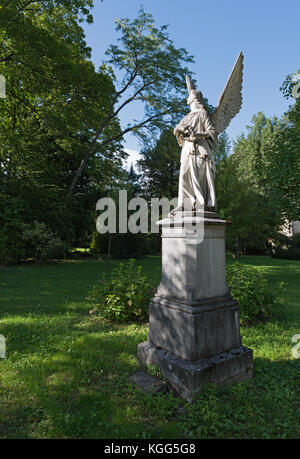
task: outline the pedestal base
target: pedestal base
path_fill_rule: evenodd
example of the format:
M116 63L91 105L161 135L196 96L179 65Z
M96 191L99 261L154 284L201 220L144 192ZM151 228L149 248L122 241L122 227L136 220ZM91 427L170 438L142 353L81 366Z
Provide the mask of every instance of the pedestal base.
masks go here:
M190 362L194 362L202 359L206 359L222 353L228 352L241 346L242 342L240 334L239 311L237 302L228 295L227 297L212 298L209 300L204 300L196 305L192 305L172 300L167 300L156 296L150 301L149 314L149 326L148 341L157 346L175 354L179 357Z
M246 347L242 346L225 353L221 353L213 357L192 362L180 358L174 354L154 345L148 341L138 344L138 358L140 362L145 365L151 364L160 366L163 374L178 393L190 403L206 384L213 383L218 384L235 382L239 382L252 376L253 361L252 350Z
M162 278L156 294L150 303L148 341L138 345L138 359L143 364L159 365L163 374L182 397L190 401L201 391L204 385L211 383L221 384L227 382L239 381L252 376L253 357L251 350L243 346L240 334L239 311L238 304L230 295L225 273L225 227L228 222L220 219L216 214L208 213L202 217L190 212L176 213L175 217L164 219L158 223L162 226Z

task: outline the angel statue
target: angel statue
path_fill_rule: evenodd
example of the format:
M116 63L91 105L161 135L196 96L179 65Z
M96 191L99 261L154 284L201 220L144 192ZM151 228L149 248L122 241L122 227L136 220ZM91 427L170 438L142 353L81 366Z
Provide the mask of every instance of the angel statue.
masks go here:
M207 110L201 92L197 90L187 75L186 80L189 95L187 101L191 111L179 123L174 130L178 143L182 147L179 183L178 204L177 208L172 211L172 215L181 210L216 211L216 198L214 186L215 164L213 152L217 147L218 135L227 128L234 116L240 111L242 100L243 53L240 53L225 87L219 99L218 106L210 116Z

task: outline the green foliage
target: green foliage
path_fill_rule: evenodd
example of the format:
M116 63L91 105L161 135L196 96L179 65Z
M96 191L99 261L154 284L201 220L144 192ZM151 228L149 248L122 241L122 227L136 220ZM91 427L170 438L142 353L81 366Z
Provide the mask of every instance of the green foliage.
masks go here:
M74 189L80 177L90 158L95 156L94 144L99 137L101 147L111 146L112 142L122 138L126 133L131 132L145 141L151 139L167 125L174 125L179 116L185 111L185 105L183 101L186 96L185 76L189 71L186 65L194 61L184 48L176 49L167 32L167 26L156 28L153 16L147 13L141 7L137 18L131 21L127 18L122 19L116 18L116 29L119 34L119 45L111 45L106 52L108 59L107 63L103 65L103 72L113 78L116 86L114 96L108 108L104 111L105 117L103 121L99 126L90 145L86 150L75 175L70 190ZM142 104L145 114L138 120L134 119L121 129L119 133L115 132L110 136L102 138L103 131L113 124L121 111L129 105L135 103Z
M280 88L285 98L289 98L292 97L292 90L299 80L295 79L297 78L292 78L295 77L297 74L298 78L300 74L300 69L298 69L295 75L290 74L286 76L286 77Z
M89 296L89 301L93 302L93 309L99 312L102 317L112 320L116 320L120 322L124 322L137 319L147 319L149 301L153 293L153 289L143 272L140 266L136 266L135 261L131 259L127 262L121 263L118 267L114 269L110 278L102 280L96 285ZM238 301L240 312L241 323L248 326L258 322L269 320L278 302L278 298L283 285L279 285L270 287L264 274L256 268L236 262L227 266L226 271L228 284L230 287L233 298Z
M20 236L22 226L24 223L23 219L30 207L25 203L21 197L11 197L9 200L5 195L0 195L0 256L1 264L5 265L10 258L18 262L26 257L25 248Z
M0 261L5 265L9 261L23 261L30 258L35 260L39 264L49 259L54 259L63 258L66 256L68 247L66 243L62 241L60 237L56 235L43 223L36 221L30 224L25 224L18 219L12 223L12 222L8 225L6 224L0 231Z
M291 214L289 209L298 207L290 204L295 200L290 183L296 184L294 169L298 160L296 155L289 162L287 150L281 149L277 159L275 145L277 140L282 134L284 129L283 122L276 119L267 119L262 112L252 118L252 125L248 127L248 136L242 134L235 143L233 154L220 160L217 169L216 186L217 200L221 215L232 222L227 232L227 239L230 247L237 246L236 251L241 249L246 253L266 253L268 239L276 234L284 222L284 217ZM286 183L286 192L283 186L279 185L280 180ZM293 190L297 189L293 184Z
M94 203L97 198L95 194L91 193L77 193L69 197L61 187L43 185L32 182L24 182L15 187L10 183L6 183L5 189L6 193L0 194L0 257L2 264L11 261L20 261L33 256L32 254L28 255L25 244L22 238L22 229L24 224L32 227L32 222L37 221L44 224L48 230L55 234L68 246L79 244L79 246L88 246L90 239L90 235L95 226L94 207Z
M110 246L110 257L117 259L142 258L148 253L147 244L147 235L139 233L138 234L126 233L120 233L108 234L110 233L101 234L94 231L90 246L92 253L97 253L103 255L108 255Z
M290 119L294 118L290 112L288 121L284 121L271 137L269 143L265 148L268 159L265 170L265 179L269 189L269 194L274 201L274 207L282 213L288 221L300 220L300 207L299 209L300 193L299 185L300 177L300 115L295 123L291 123Z
M218 137L218 144L217 148L213 151L215 162L217 169L220 164L227 159L230 154L231 144L231 143L230 139L226 131L223 131Z
M23 225L21 235L21 239L24 245L24 252L26 252L27 258L34 258L35 261L40 264L42 262L48 259L58 258L62 258L66 256L67 248L65 244L59 237L55 235L48 229L44 223L40 223L36 221L31 224Z
M271 290L271 288L268 284L267 278L255 267L247 266L238 262L236 262L230 265L227 265L226 270L227 280L232 296L238 303L240 311L240 317L242 325L248 325L269 319L275 307L278 303L278 296L280 291L281 285L274 289L274 285Z
M93 309L99 313L101 317L122 323L137 320L146 320L148 316L148 311L149 301L154 292L153 287L148 281L141 266L137 266L132 258L127 262L122 263L112 271L110 278L103 278L95 285L88 298L93 305Z
M279 258L299 260L300 258L300 234L290 237L282 234L278 234L272 241L269 245L268 251L270 256L274 258Z
M141 158L138 162L138 168L141 173L142 192L145 197L149 199L153 197L157 197L159 198L166 197L170 199L177 197L178 191L178 186L180 163L180 148L174 135L172 129L164 129L154 146L150 144L141 151Z
M44 223L53 232L57 232L63 241L74 244L79 240L86 239L87 232L91 232L91 221L97 199L106 192L107 184L117 179L124 154L119 141L113 141L103 149L96 142L95 149L96 155L90 161L78 184L76 192L71 198L68 190L77 167L98 126L103 120L114 96L114 84L107 72L102 68L97 71L90 59L92 51L87 47L81 23L86 17L90 21L89 12L93 2L89 0L55 0L33 1L11 0L0 7L0 73L6 77L7 98L0 100L0 119L1 123L0 140L0 221L2 230L12 228L15 235L21 223L29 224L35 220ZM17 251L18 239L8 234L5 242L3 234L1 240L2 252L9 245L9 252ZM102 133L101 140L120 132L117 117ZM15 251L12 242L16 241Z
M145 118L131 128L136 134L140 134L140 129L151 121L150 128L164 128L167 123L172 123L182 115L183 107L183 101L186 97L186 90L185 77L190 71L185 65L194 62L194 58L183 48L176 49L167 32L167 26L156 27L154 18L141 7L137 18L131 21L127 18L122 19L116 18L116 29L120 34L119 45L111 45L106 53L109 57L108 63L123 76L123 80L119 82L120 89L117 100L126 93L127 89L131 90L132 95L129 99L125 98L122 104L130 103L135 100L143 102L145 110Z

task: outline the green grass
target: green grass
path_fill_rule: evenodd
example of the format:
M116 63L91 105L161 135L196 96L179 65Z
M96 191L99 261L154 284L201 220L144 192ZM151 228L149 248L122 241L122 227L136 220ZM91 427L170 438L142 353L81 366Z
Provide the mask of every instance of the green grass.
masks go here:
M136 360L137 344L147 339L147 324L132 324L124 326L109 324L89 315L90 306L85 300L86 294L107 269L106 264L93 259L72 260L47 264L40 268L29 264L8 267L0 270L0 333L7 338L7 360L0 359L0 438L294 438L299 437L299 392L300 360L292 359L292 336L300 333L299 294L300 262L253 256L242 258L242 262L256 266L265 272L271 282L285 281L286 287L281 296L281 305L270 322L242 329L243 344L254 349L254 376L252 380L230 386L208 386L193 404L189 405L170 391L154 396L143 395L128 382L128 377L140 368ZM158 283L160 278L160 258L150 257L140 261L153 283ZM112 260L111 268L118 262Z

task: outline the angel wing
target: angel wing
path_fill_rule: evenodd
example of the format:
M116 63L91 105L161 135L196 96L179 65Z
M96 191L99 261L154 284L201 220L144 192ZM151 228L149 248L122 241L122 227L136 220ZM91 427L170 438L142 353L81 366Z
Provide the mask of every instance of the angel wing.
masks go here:
M230 122L234 117L240 110L242 103L242 91L243 69L243 61L244 57L241 51L238 57L232 71L227 83L219 99L217 108L213 113L211 117L212 122L218 134L227 128Z

